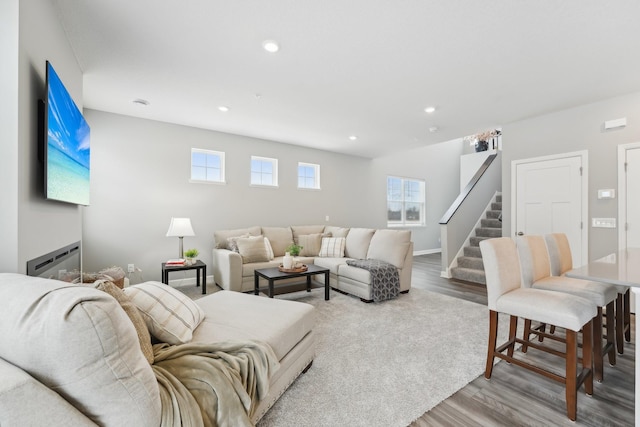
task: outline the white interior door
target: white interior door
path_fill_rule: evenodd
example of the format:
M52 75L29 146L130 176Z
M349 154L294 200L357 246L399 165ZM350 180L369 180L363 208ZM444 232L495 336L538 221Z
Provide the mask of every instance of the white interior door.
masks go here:
M574 266L581 266L587 261L586 236L583 219L586 215L586 172L583 177L584 153L562 157L526 160L515 163L515 222L514 233L519 234L545 234L559 232L566 233L570 243Z
M619 249L625 249L628 247L640 247L640 143L632 143L619 146L618 153L618 157L619 219ZM632 291L631 296L631 311L635 313L635 295Z

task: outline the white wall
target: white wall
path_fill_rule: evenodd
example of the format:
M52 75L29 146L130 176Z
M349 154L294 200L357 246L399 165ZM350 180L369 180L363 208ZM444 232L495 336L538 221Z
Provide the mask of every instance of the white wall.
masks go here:
M37 158L37 132L38 126L37 101L44 97L45 63L47 59L51 61L78 105L82 108L82 75L50 0L37 0L21 2L11 0L2 3L0 9L2 32L2 66L0 76L3 84L10 86L2 91L2 119L8 126L2 126L2 159L0 163L3 179L2 239L0 271L26 272L26 261L73 242L81 239L81 222L80 209L74 206L44 201L42 167Z
M640 92L585 105L505 125L503 129L503 235L513 236L511 229L511 162L517 160L588 149L589 163L589 221L594 217L618 217L617 207L618 199L597 200L597 189L617 188L617 145L640 141ZM595 259L617 250L617 229L592 228L588 223L589 231L589 260ZM602 128L604 121L627 116L627 127L619 129L606 131Z
M418 253L436 252L440 250L440 230L439 221L459 194L460 158L463 151L463 144L461 139L432 145L379 158L373 160L373 186L377 188L386 188L386 177L390 175L421 179L425 179L426 207L426 227L411 227L414 251ZM374 201L375 211L379 213L378 221L386 222L386 192L380 191L375 194Z
M2 154L0 158L0 182L3 186L2 197L2 206L0 213L0 272L14 272L19 270L18 263L18 169L18 111L16 107L18 103L18 68L19 34L18 18L19 14L19 0L7 0L0 2L0 67L0 125L1 132L0 147Z
M165 237L171 217L190 217L197 236L184 238L184 248L197 248L201 254L199 258L210 265L214 230L253 226L282 226L296 224L332 224L348 226L373 227L383 226L371 212L370 160L268 141L91 110L86 110L86 117L92 132L91 206L85 209L83 239L85 254L85 270L92 271L111 265L125 266L131 262L141 267L144 280L160 280L160 262L178 255L178 239ZM226 152L227 185L190 183L190 151L192 147ZM249 186L250 155L279 158L279 188L258 188ZM319 164L321 169L321 191L297 189L297 161ZM324 221L327 214L331 221Z

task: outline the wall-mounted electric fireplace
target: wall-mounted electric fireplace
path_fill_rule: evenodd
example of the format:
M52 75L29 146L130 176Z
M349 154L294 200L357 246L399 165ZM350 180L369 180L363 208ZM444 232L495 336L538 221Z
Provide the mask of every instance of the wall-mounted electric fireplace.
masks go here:
M77 273L81 271L81 242L79 241L66 246L31 260L27 262L27 275L60 280L69 281L72 272Z

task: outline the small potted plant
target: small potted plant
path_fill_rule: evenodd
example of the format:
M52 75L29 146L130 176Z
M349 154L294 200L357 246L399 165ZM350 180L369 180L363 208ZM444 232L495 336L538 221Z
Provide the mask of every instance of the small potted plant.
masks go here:
M199 253L198 249L193 248L195 249L189 249L184 252L184 255L186 259L186 263L189 265L192 265L196 262L195 257L197 257Z
M286 252L289 252L291 256L295 256L293 257L299 256L301 251L303 248L303 247L294 243L287 247Z

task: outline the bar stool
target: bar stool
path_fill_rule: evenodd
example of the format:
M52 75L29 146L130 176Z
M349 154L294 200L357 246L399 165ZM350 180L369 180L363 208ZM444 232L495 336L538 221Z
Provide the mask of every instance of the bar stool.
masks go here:
M588 395L593 395L592 346L593 327L592 323L598 312L595 304L586 299L559 292L522 287L520 265L515 243L509 238L504 237L484 240L479 243L485 269L490 323L489 338L485 378L490 379L495 357L540 374L546 377L565 384L565 392L568 417L575 422L577 415L577 391L583 383ZM540 344L516 338L517 323L520 317L560 327L566 328L565 353ZM565 377L520 359L514 357L515 343L526 344L532 347L565 358ZM498 312L510 315L509 341L497 347ZM579 373L577 335L579 330L583 330L582 365Z
M617 289L617 295L615 309L615 326L617 353L624 354L624 341L630 342L631 337L630 320L630 290L629 286L610 284ZM545 234L545 239L550 258L551 274L555 276L561 276L573 268L571 251L569 242L566 234L562 233Z
M559 292L587 299L597 306L597 314L593 321L594 377L600 383L603 379L603 358L606 353L611 366L616 364L615 334L613 326L614 322L614 307L617 294L615 287L605 284L560 276L551 276L550 260L544 237L540 235L518 236L516 240L522 272L522 283L524 287ZM606 305L606 344L602 346L602 309ZM531 333L530 324L525 324L525 334ZM526 346L523 346L523 351L526 351Z

